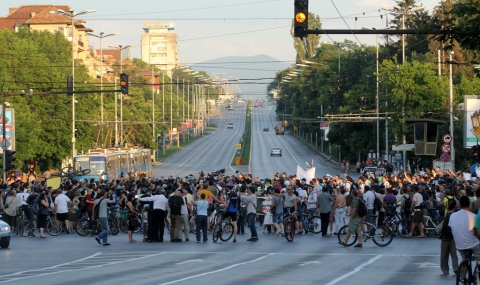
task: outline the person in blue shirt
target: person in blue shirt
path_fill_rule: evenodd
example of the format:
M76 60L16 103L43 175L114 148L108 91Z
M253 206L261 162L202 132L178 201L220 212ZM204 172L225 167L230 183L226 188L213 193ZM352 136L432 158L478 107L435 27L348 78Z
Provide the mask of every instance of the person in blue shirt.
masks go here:
M195 202L197 208L196 227L196 235L197 243L200 243L200 232L202 229L203 233L203 240L205 244L208 240L207 235L207 216L208 202L205 198L205 194L202 193L200 196L200 200L196 201Z

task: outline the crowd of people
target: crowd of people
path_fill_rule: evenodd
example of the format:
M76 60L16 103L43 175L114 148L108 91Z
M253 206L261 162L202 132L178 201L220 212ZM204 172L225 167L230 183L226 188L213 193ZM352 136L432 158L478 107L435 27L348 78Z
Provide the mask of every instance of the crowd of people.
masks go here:
M473 174L466 181L464 173L427 168L421 172L394 174L385 169L361 174L356 181L349 176L338 175L307 179L276 172L271 178L262 179L248 174L225 175L222 171L206 176L202 173L199 177L188 175L184 177L121 179L110 181L72 181L64 178L59 189L53 189L44 182L23 183L19 181L3 186L0 192L0 209L3 213L3 218L14 230L15 220L21 209L29 220L29 236L36 237L31 226L36 216L40 238L45 238L43 231L46 216L50 215L65 223L66 234L72 233L72 224L83 215L100 219L102 232L94 238L100 245L108 246L107 207L117 205L132 217L139 216L144 208L148 208L148 228L144 236L143 242L163 242L165 223L170 223L170 242L189 241L191 232L190 215L197 215L195 237L197 242L207 242L211 230L208 218L217 204L224 209L224 218L230 217L234 225L233 243L237 241L237 234L242 235L246 233L245 228L250 228L250 242L258 241L259 237L256 228L256 223L260 222L264 234L284 235L283 218L286 211L296 218L296 234L309 234L303 214L320 216L322 237L337 234L338 230L348 223L348 234L361 234L359 221L364 220L381 225L385 219L397 213L403 218L412 217L412 227L405 237L412 237L418 225L420 238L424 237L422 222L424 215L443 218L441 254L441 270L448 275L448 255L452 257L454 271L457 267L456 248L464 256L463 250L471 249L480 256L480 247L473 226L480 203L479 178ZM271 197L271 211L258 215L257 205L258 197ZM134 243L133 235L134 225L129 225L129 242ZM366 214L361 216L359 208L363 204L366 208ZM359 237L357 247L362 247L362 239ZM93 211L98 204L97 217ZM480 221L476 222L480 230ZM465 241L467 235L471 240ZM380 201L380 209L376 200Z

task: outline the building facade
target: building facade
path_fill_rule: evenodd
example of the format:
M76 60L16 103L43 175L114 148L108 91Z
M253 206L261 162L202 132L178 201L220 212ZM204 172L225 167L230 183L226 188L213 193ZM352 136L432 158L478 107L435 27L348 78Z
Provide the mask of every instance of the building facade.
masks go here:
M149 64L153 65L170 75L172 74L172 70L176 67L178 60L178 40L177 36L174 32L174 23L148 22L143 22L143 28L145 32L142 35L141 41L142 53L142 60Z

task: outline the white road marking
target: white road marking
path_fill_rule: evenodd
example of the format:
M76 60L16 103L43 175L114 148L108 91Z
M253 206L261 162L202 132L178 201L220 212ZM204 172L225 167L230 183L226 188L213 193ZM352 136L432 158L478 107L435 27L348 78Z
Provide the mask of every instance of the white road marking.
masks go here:
M317 261L310 261L306 262L302 262L297 266L303 266L311 264L318 264L321 262Z
M419 268L433 268L437 267L436 268L440 267L440 265L435 263L425 262L421 262L423 263L414 263L412 264L419 265L418 269Z
M178 265L185 264L193 262L200 262L204 260L201 259L196 259L192 260L188 260L183 262L175 263Z
M331 285L335 284L348 277L358 272L365 267L371 264L380 258L384 256L382 255L377 255L377 256L371 259L367 262L359 266L352 271L330 282L325 285Z
M163 252L155 254L151 254L133 258L117 260L118 261L111 261L100 263L98 261L88 265L76 263L83 263L83 261L92 259L103 256L101 252L96 253L96 254L74 261L60 264L45 268L31 270L18 272L11 274L0 276L0 284L24 279L37 277L44 276L66 272L73 271L82 270L91 268L95 268L112 265L120 263L138 260L152 257L168 253L167 252Z
M273 255L274 254L269 254L250 261L234 264L229 266L218 270L207 272L199 274L192 276L187 277L173 281L159 284L161 285L165 285L177 283L181 282L195 278L220 272L224 271L246 264L252 263L265 259L265 258Z

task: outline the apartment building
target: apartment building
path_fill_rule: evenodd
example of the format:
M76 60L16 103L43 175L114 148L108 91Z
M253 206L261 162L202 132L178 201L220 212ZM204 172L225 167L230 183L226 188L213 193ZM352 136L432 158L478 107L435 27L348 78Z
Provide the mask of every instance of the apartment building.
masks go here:
M178 61L178 40L177 36L174 32L174 23L148 22L144 22L143 25L144 32L141 38L141 52L142 60L149 64L153 65L171 75L173 70L176 66Z

